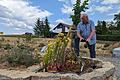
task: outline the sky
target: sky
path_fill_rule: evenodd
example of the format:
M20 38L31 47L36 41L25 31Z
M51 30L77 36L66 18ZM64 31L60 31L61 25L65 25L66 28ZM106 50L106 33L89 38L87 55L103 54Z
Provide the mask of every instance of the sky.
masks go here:
M24 34L26 32L32 32L33 34L33 30L35 22L38 19L36 18L40 18L40 20L44 20L47 16L49 21L51 29L53 29L58 23L62 22L68 24L72 24L72 21L70 17L73 13L72 9L73 5L74 3L75 5L76 0L0 0L0 32L4 32L6 34ZM114 14L116 14L120 12L120 0L89 0L89 3L88 8L85 13L87 13L89 17L89 19L94 21L95 23L96 24L98 20L102 20L109 21L113 20L114 16ZM85 0L81 0L82 3Z

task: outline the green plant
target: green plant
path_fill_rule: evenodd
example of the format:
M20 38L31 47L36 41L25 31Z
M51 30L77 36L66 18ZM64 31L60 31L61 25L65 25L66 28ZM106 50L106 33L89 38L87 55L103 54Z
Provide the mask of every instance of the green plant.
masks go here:
M17 65L21 65L30 66L37 62L38 60L35 58L34 57L32 53L33 52L29 50L31 49L17 47L16 48L12 48L9 52L9 53L5 55L2 59L3 62L6 61L10 62L9 63Z
M27 42L31 41L32 37L32 34L25 34L25 36L26 42Z
M17 47L21 49L30 49L30 47L24 44L18 44Z
M64 63L65 59L65 57L64 52L67 45L68 40L65 36L64 38L64 34L60 33L59 35L58 33L58 36L52 43L48 44L48 47L46 51L44 56L43 57L43 62L45 66L47 66L52 63L56 62L60 63Z
M73 39L72 41L73 36L71 28L73 27L71 27L67 35L66 36L62 33L59 33L55 39L49 43L47 48L45 52L45 55L43 57L43 64L45 68L47 67L49 71L49 69L54 70L52 69L57 70L58 68L58 71L62 69L62 70L66 69L67 71L67 68L71 68L74 69L71 67L68 67L67 61L68 62L75 62L73 61L77 58L76 57L74 50L72 49L72 45ZM69 65L70 66L70 63Z
M80 21L80 14L82 11L85 12L85 9L88 9L87 4L88 6L88 1L90 0L83 0L85 1L81 4L80 0L76 0L76 4L74 4L73 9L74 14L69 17L72 18L72 21L75 26L77 26Z
M8 43L4 45L4 49L7 50L12 49L14 47Z

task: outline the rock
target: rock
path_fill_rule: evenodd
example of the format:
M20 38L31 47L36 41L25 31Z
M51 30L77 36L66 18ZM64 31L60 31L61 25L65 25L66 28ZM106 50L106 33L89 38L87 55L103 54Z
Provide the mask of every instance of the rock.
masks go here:
M3 66L7 66L10 65L8 61L4 61L6 62L2 63Z
M4 76L0 75L0 80L11 80L11 78Z
M43 46L41 50L42 53L44 53L48 46Z
M41 65L33 65L27 68L27 69L31 71L32 72L38 72L43 69L43 66Z
M113 57L120 57L120 47L118 48L113 49Z
M102 64L103 66L102 62L100 62L94 65L98 68L102 68Z
M40 67L39 65L34 65L30 67L27 68L30 70L19 71L21 70L14 70L0 69L0 75L5 75L1 77L0 78L0 80L113 80L111 79L115 80L113 79L113 75L115 70L115 66L109 62L101 62L103 63L102 68L95 69L94 68L92 72L88 73L81 74L79 75L75 73L65 73L55 72L57 73L42 72L34 73L38 71L39 71ZM7 78L5 79L1 79L2 78ZM5 76L7 77L4 77Z

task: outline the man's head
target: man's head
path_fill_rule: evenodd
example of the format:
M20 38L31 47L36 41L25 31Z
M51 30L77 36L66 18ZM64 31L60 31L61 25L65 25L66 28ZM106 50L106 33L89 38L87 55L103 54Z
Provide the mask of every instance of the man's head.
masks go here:
M88 23L89 18L88 20L88 15L84 13L83 14L82 13L80 17L82 22L86 24L87 23Z

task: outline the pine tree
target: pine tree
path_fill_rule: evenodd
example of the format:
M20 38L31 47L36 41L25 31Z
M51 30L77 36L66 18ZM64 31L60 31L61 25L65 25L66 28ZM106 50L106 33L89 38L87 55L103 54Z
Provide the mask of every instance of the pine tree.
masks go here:
M73 7L74 15L71 15L72 21L73 21L73 25L77 26L80 21L80 14L83 10L84 13L86 8L87 9L89 8L85 6L89 5L88 4L88 1L90 0L85 0L82 4L81 6L80 3L81 3L80 0L77 0L76 3L76 5L75 3Z
M104 35L108 33L108 30L106 26L107 26L107 23L104 21L98 21L97 26L96 30L97 28L97 34L99 34Z
M117 26L117 28L120 32L120 13L116 14L115 13L114 18L115 22Z
M47 17L46 17L45 21L44 24L45 22L44 31L44 37L50 37L50 28L49 23Z
M106 22L104 21L102 21L102 34L105 35L108 31L107 32Z
M96 28L97 32L95 33L99 34L102 34L102 26L101 21L98 21L97 24Z
M39 17L35 23L34 32L36 36L42 36L42 28L40 18L39 20Z

